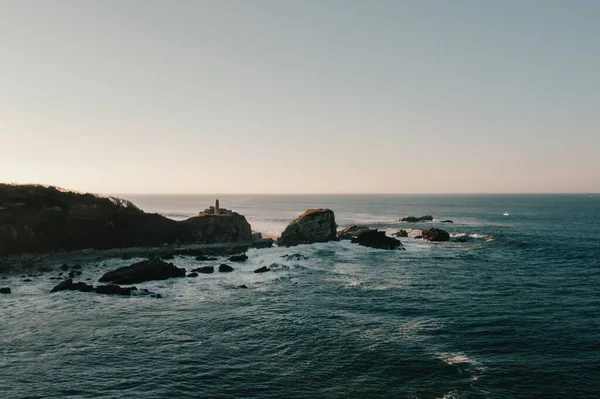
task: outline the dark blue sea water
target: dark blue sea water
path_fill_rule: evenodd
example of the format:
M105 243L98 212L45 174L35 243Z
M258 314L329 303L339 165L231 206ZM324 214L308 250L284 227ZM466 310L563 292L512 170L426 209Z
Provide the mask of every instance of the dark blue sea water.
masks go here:
M118 298L75 292L47 293L56 282L41 278L27 284L12 276L0 283L13 287L13 294L0 296L0 398L190 397L341 398L600 398L600 195L412 196L222 196L221 206L245 214L255 230L276 234L299 213L312 206L333 208L340 228L357 222L393 232L399 228L415 229L403 241L406 251L382 251L340 242L285 248L250 250L247 264L235 264L235 272L140 284L165 298ZM140 208L178 218L190 216L214 202L212 196L129 196ZM439 226L452 232L453 240L445 243L428 243L414 238L423 226ZM84 265L83 277L95 279L108 269L129 264L134 260L103 260ZM436 220L423 224L398 223L402 216L432 214ZM189 269L199 265L193 258L177 257L173 263ZM310 259L286 262L279 256L297 251ZM271 273L253 274L257 267L275 264ZM452 219L455 224L440 224L442 219ZM464 243L454 241L463 236L469 239ZM235 288L241 284L249 285L247 290Z

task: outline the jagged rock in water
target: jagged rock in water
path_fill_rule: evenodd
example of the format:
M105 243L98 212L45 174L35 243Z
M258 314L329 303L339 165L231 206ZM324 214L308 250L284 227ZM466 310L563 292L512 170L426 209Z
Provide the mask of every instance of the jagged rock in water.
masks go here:
M238 287L238 288L247 289L249 288L245 285L241 285L239 286Z
M82 266L78 264L74 264L76 265L71 266L71 269L75 270L79 270L82 269Z
M418 217L412 216L408 216L401 219L400 221L404 222L415 223L419 222L432 221L433 219L434 218L430 215L426 215L424 216Z
M293 246L301 244L308 244L318 242L324 242L337 240L335 217L333 211L326 209L309 209L289 224L279 238L277 242L279 246Z
M438 242L447 241L451 238L450 237L449 233L443 230L435 228L429 228L431 229L423 230L422 233L422 238L429 241L434 242Z
M254 273L262 273L270 271L270 269L266 266L264 266L262 267L255 270L254 269Z
M94 292L101 294L110 295L117 295L130 296L133 291L137 291L137 287L122 287L112 284L107 285L99 285L94 288Z
M230 256L229 261L236 262L243 262L247 260L248 260L248 256L245 254L240 254L238 255Z
M364 226L352 225L354 226L347 227L338 232L337 233L337 237L342 240L350 240L355 237L360 233L364 231L370 230L368 227Z
M394 236L401 237L408 237L408 232L405 230L401 229L393 235L396 235Z
M423 236L422 235L419 235L415 236L415 239L423 239Z
M455 223L451 220L442 220L441 223Z
M308 260L309 258L301 254L297 253L289 255L290 254L282 255L281 258L283 258L287 261L295 261Z
M60 269L64 271L68 270L69 268L70 267L66 264L64 264L60 266Z
M171 263L167 263L157 258L152 258L140 262L105 273L99 280L101 282L111 282L115 284L131 284L140 283L145 281L158 280L162 280L179 277L185 277L186 270L182 268L178 268Z
M193 272L191 273L190 273L186 276L189 277L198 277L199 274L197 272Z
M0 290L0 294L10 294L12 292L10 288L8 287L1 287Z
M205 274L209 274L214 273L214 267L212 266L204 266L204 267L193 269L192 272Z
M219 272L232 272L234 269L230 266L226 264L221 264L219 267Z
M196 261L213 261L217 260L217 258L209 256L204 255L200 255L195 258Z
M81 282L74 283L71 278L63 281L54 287L50 292L52 293L67 290L86 292L90 292L94 290L94 286Z
M402 248L402 245L400 241L394 238L386 236L385 231L380 231L376 230L372 230L364 231L357 235L351 242L361 245L373 248L389 250L397 249L398 248Z

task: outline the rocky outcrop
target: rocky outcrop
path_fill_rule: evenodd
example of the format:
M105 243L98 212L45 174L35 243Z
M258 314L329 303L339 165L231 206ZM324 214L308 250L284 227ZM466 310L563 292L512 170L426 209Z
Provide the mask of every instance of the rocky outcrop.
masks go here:
M8 287L1 287L0 290L0 294L10 294L12 292L10 288Z
M230 266L226 264L221 264L218 269L220 273L221 272L226 273L228 272L232 272L234 269Z
M254 269L254 273L262 273L270 271L270 269L266 266L264 266L262 267L255 270Z
M204 266L204 267L193 269L192 272L205 274L209 274L214 273L214 267L212 266Z
M109 295L118 295L129 296L133 293L131 292L139 290L135 287L121 287L117 285L112 284L108 285L100 285L94 288L92 285L81 282L74 283L71 278L63 281L53 288L50 293L53 293L62 291L66 291L95 292L100 294Z
M200 275L196 272L191 272L193 273L189 273L187 276L187 277L192 278L198 277Z
M200 255L195 258L196 261L214 261L218 259L216 258L211 256L201 255Z
M423 230L422 234L422 238L429 241L434 242L438 242L447 241L451 238L450 237L449 233L443 230L435 228L430 228L432 229Z
M130 266L123 267L104 274L99 280L101 282L110 282L116 284L132 284L155 280L165 280L170 278L185 277L186 270L182 268L178 268L171 263L167 263L157 258L152 258L134 264Z
M293 254L289 254L283 255L280 257L283 258L287 261L295 261L308 260L309 258L301 254L297 253Z
M408 237L408 232L406 230L400 229L398 232L394 233L395 236L400 237Z
M244 261L248 260L248 256L245 254L240 254L238 255L230 256L229 261L236 262L246 262Z
M357 243L360 245L380 249L391 250L399 248L403 248L401 242L395 238L389 237L383 231L379 231L375 229L361 232L357 236L350 241L353 243Z
M430 215L420 216L422 217L409 216L405 217L400 220L402 222L415 223L420 222L433 221L433 217Z
M135 247L161 246L165 243L196 244L224 243L245 241L251 242L251 228L244 216L229 211L219 216L207 214L182 221L176 221L157 214L150 214L142 211L129 201L113 197L105 197L62 190L57 188L37 185L18 185L0 184L0 256L29 252L43 252L91 248L100 249Z
M336 231L337 226L335 222L335 217L333 211L326 209L309 209L289 224L283 232L277 241L278 245L287 247L296 245L337 240Z
M339 240L350 240L355 237L360 233L369 230L369 228L365 226L352 225L354 226L347 227L336 233Z
M455 223L451 220L442 220L441 223Z

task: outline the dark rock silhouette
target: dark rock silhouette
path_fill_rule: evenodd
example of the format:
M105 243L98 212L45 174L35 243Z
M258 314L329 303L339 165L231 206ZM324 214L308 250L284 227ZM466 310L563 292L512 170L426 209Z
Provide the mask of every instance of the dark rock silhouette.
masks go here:
M247 260L248 258L249 257L245 254L240 254L238 255L230 256L229 261L236 262L243 262Z
M394 236L401 237L408 237L408 232L405 230L401 229L393 235L396 235Z
M415 239L423 239L423 236L422 235L419 235L415 236Z
M234 269L230 266L226 264L221 264L219 267L219 272L232 272Z
M451 220L442 220L441 223L455 223Z
M60 266L60 269L64 271L68 270L69 268L70 267L66 264L64 264Z
M289 224L283 232L277 241L278 245L287 247L296 245L337 240L335 217L333 211L326 209L309 209Z
M198 277L199 274L197 272L193 272L191 273L190 273L186 276L189 277Z
M212 266L204 266L206 267L197 268L192 270L192 272L205 274L209 274L214 273L214 267Z
M241 285L239 286L238 287L238 288L247 289L249 288L245 285Z
M10 288L8 287L1 287L0 290L0 294L10 294L12 292Z
M434 242L438 242L447 241L451 238L450 237L449 233L443 230L435 228L430 228L432 229L423 230L422 234L422 238L429 241Z
M94 288L94 292L101 294L110 295L117 295L130 296L133 291L137 291L137 287L122 287L112 284L107 285L99 285Z
M404 222L415 223L419 222L432 221L433 219L434 218L430 215L426 215L424 216L418 217L412 216L408 216L401 219L400 221Z
M217 260L217 258L209 256L204 255L200 255L195 258L196 261L213 261Z
M365 226L353 225L354 226L347 227L338 232L337 233L337 237L341 240L349 240L356 237L361 232L369 230L369 228Z
M400 241L394 238L386 236L385 232L376 230L369 230L359 233L356 237L352 239L351 243L357 243L364 246L380 249L391 250L403 247Z
M162 280L179 277L185 277L186 270L182 268L178 268L171 263L167 263L157 258L152 258L140 262L105 273L99 280L101 282L111 282L115 284L131 284L140 283L145 281L158 280Z
M81 282L74 283L72 279L68 279L63 281L54 287L50 292L52 293L67 290L79 291L84 292L90 292L94 290L94 286Z
M264 266L262 267L255 270L254 269L254 273L262 273L270 271L270 269L266 266Z

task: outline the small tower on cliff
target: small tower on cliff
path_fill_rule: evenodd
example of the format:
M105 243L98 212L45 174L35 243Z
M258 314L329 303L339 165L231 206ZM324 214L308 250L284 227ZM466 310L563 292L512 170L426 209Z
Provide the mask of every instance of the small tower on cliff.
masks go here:
M220 210L219 201L217 198L216 200L214 214L218 216L220 215Z

